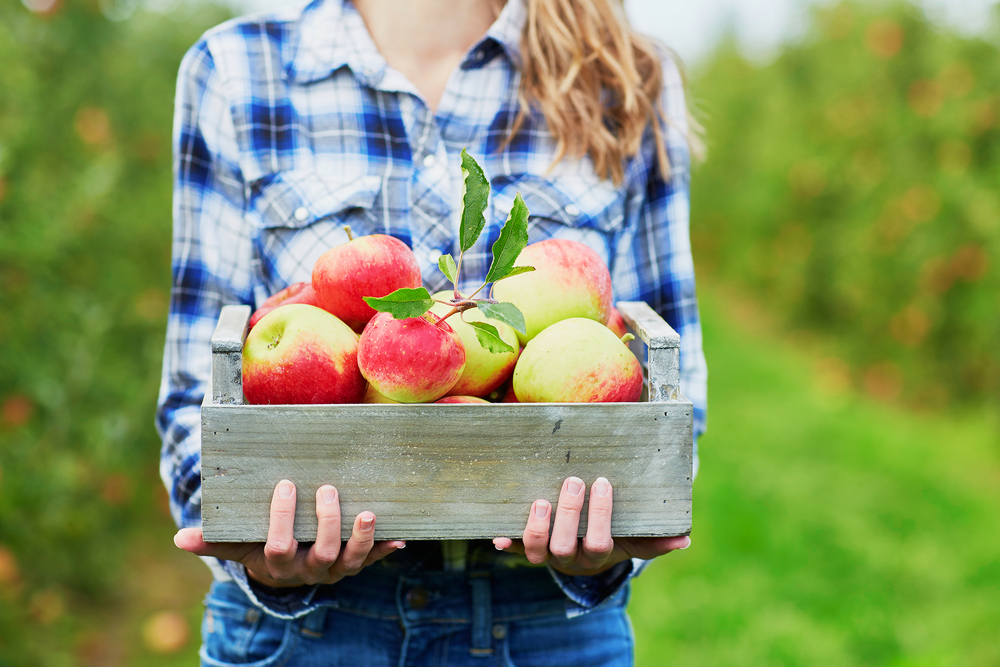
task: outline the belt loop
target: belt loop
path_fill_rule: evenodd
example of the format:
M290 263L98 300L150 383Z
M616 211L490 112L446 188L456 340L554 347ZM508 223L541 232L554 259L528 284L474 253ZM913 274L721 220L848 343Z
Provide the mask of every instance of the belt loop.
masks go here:
M493 654L492 641L492 611L491 580L489 571L474 571L469 573L469 580L472 596L472 604L471 655L476 656L488 656Z
M323 631L325 623L325 619L328 609L325 605L317 608L303 617L303 623L300 632L304 635L315 638L321 638L323 635Z

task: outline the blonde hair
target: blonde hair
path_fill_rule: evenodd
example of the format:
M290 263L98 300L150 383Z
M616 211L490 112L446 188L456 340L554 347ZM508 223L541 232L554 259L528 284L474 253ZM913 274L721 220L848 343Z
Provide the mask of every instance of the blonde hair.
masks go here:
M522 77L519 95L520 109L508 136L508 141L517 134L534 107L541 111L558 145L553 166L566 156L577 158L589 155L599 176L612 179L617 186L624 180L625 159L639 152L647 124L652 123L659 166L664 179L670 175L670 164L664 142L664 125L672 123L661 107L663 84L661 53L650 40L634 31L628 23L621 0L527 0L528 17L522 38ZM701 140L702 128L688 111L686 138L693 156L700 157L704 150Z

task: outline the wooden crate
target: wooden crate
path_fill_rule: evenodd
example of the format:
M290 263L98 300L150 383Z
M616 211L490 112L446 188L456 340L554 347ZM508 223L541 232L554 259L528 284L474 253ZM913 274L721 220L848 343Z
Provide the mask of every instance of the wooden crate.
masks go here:
M616 305L636 339L631 345L641 360L648 347L647 388L640 403L580 404L243 405L241 355L251 309L244 306L225 306L213 339L213 382L202 408L202 510L204 538L210 542L266 542L271 494L277 482L287 477L298 486L294 534L300 542L316 539L315 492L323 483L337 486L341 500L344 540L349 536L354 516L366 509L377 514L376 539L469 539L521 536L532 501L543 497L556 506L563 479L574 474L590 485L599 475L608 478L614 489L613 536L682 536L690 532L692 501L692 404L679 393L679 335L645 303L623 302ZM586 530L586 506L579 534Z

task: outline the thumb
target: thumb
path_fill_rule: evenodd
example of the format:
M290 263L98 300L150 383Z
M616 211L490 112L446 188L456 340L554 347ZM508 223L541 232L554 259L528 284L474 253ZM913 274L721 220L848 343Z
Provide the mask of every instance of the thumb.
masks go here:
M254 545L234 543L206 543L203 538L203 532L201 528L182 528L174 535L174 543L178 548L199 556L206 556L219 558L225 560L239 560L245 556L249 547Z

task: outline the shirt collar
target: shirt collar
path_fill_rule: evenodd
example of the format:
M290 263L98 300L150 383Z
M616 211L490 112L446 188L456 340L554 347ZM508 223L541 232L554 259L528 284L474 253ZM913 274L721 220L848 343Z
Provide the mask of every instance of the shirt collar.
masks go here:
M324 79L343 66L350 67L355 76L364 84L375 87L385 78L387 64L375 46L360 15L348 0L313 0L303 11L297 25L297 43L284 67L287 78L304 84ZM490 45L495 44L501 47L516 68L521 66L520 41L527 15L525 0L508 0L504 8L484 37L471 51L461 67L468 69L484 65L492 55Z

